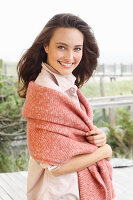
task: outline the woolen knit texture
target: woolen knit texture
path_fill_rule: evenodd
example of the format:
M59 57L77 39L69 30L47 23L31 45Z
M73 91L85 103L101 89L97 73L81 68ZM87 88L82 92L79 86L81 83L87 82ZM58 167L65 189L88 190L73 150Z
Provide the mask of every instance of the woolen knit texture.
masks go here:
M47 163L53 165L62 165L74 156L82 154L94 152L97 148L96 146L89 143L86 139L86 134L89 130L93 130L93 115L91 107L87 100L78 88L77 93L79 99L81 108L73 101L67 96L61 92L45 87L36 84L35 82L31 81L29 84L26 96L26 100L23 107L23 117L27 118L27 131L28 147L30 155L35 159L40 162ZM113 187L112 182L112 167L109 161L104 159L78 172L79 191L80 195L80 200L112 200L115 196Z

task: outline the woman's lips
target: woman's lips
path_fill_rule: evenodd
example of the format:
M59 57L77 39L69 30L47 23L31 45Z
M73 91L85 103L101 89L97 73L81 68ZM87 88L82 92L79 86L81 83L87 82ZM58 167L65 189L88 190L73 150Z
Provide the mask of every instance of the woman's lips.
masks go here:
M59 61L58 61L62 67L67 68L71 68L73 65L73 63L66 63Z

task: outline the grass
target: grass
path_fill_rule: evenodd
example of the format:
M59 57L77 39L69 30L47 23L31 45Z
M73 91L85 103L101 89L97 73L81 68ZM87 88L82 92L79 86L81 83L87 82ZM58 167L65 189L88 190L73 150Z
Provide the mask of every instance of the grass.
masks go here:
M116 78L116 81L112 81L112 82L108 80L104 81L104 95L107 96L124 95L133 94L133 78L129 78L127 79L123 78L119 78L118 81ZM100 91L100 83L98 78L93 80L91 80L84 84L84 85L81 89L81 90L83 93L87 98L94 97L99 97L101 96Z

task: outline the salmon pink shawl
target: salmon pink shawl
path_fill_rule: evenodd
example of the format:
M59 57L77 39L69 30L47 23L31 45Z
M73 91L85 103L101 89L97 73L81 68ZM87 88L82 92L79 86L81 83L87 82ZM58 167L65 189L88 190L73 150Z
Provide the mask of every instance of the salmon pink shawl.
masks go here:
M46 163L53 165L62 165L74 156L81 154L90 153L94 152L98 148L94 145L88 143L85 136L87 131L93 129L93 114L90 105L78 88L77 92L80 103L80 107L73 101L67 96L61 92L45 87L36 84L35 82L31 81L28 86L26 98L23 108L23 117L27 118L27 135L29 152L32 157L38 161ZM79 186L80 200L111 200L115 196L112 183L112 167L108 160L104 159L78 172L78 180Z

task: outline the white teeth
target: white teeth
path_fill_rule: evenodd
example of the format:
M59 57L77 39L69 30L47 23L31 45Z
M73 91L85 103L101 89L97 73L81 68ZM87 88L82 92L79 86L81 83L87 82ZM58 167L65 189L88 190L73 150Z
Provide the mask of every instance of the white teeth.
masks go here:
M68 67L72 65L72 63L68 64L60 62L60 64L65 65L63 66L68 66Z

